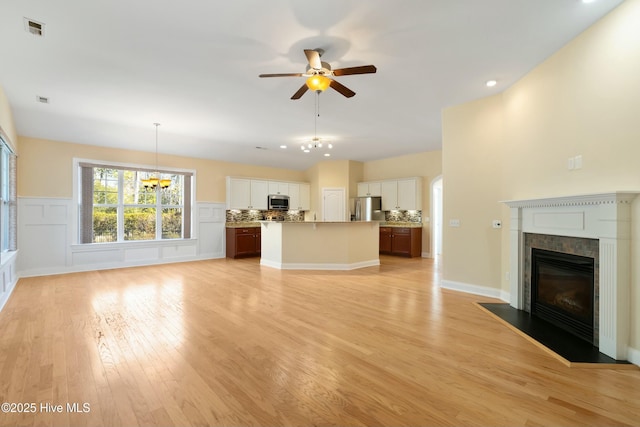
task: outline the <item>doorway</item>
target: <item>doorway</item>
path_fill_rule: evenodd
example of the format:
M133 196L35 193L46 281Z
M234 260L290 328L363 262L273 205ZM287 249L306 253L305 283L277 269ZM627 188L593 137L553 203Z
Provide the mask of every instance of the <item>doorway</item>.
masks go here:
M325 221L345 221L345 188L322 188L322 213L323 211L322 220Z
M432 258L437 259L442 255L442 243L443 221L443 183L442 176L437 176L431 183L431 218L432 234L431 238Z

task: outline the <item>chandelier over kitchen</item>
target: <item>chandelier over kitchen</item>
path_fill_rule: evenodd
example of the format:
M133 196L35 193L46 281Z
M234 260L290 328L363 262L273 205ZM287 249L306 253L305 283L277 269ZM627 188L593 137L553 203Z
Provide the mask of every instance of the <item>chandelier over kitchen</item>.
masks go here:
M161 179L160 174L158 170L158 129L159 123L153 123L156 128L155 143L155 174L151 174L149 178L141 180L143 186L147 190L155 191L158 186L161 189L166 189L171 185L172 179Z
M326 149L331 150L333 147L332 143L323 140L317 136L317 119L319 116L319 95L321 91L316 91L316 98L314 116L314 137L308 142L303 143L301 146L301 150L306 153L309 153L313 150L321 150ZM327 152L328 153L324 153L324 157L330 157L331 154Z

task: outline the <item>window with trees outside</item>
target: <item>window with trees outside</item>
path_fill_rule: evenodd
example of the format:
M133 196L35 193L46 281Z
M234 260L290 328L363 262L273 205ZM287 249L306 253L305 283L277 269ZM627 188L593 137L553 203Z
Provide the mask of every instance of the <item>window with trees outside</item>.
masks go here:
M16 251L17 246L16 242L17 214L16 179L16 157L10 147L5 141L0 131L0 252Z
M191 238L191 193L192 173L163 171L159 173L137 168L126 168L103 165L80 163L80 243L101 243ZM171 185L165 189L146 189L141 181L152 176L171 180Z

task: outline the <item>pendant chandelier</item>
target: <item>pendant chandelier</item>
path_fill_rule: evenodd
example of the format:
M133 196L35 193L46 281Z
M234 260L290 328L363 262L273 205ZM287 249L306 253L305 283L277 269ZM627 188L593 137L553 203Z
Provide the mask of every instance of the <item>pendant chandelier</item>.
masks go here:
M317 136L317 119L319 116L319 95L322 90L316 90L316 99L314 117L314 137L309 142L301 144L301 150L306 153L310 153L312 149L313 150L321 150L325 148L330 149L334 148L332 144L328 142L324 143L322 139ZM326 157L330 157L331 153L325 153L324 156Z
M149 178L141 180L143 186L147 190L155 191L159 186L161 190L168 188L171 184L172 179L160 179L160 174L158 170L158 129L159 123L153 123L156 128L155 133L155 167L156 165L155 176L153 173Z

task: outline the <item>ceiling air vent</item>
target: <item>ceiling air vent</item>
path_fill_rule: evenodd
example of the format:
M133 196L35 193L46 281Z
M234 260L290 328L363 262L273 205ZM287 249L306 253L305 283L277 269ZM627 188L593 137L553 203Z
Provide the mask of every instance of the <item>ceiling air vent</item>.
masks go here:
M25 26L25 30L31 34L39 37L43 37L44 35L44 28L45 24L25 17L24 20Z
M41 96L36 96L36 100L41 103L48 104L49 102L49 98Z

